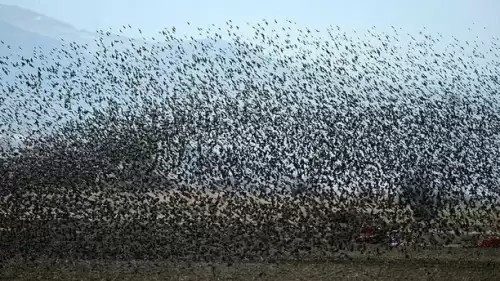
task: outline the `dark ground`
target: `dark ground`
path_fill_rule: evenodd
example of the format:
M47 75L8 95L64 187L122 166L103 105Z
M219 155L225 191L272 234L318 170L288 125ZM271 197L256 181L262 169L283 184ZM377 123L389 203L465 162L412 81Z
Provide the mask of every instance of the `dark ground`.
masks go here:
M31 280L131 280L143 281L156 280L290 280L443 280L500 280L500 249L449 249L444 250L429 250L411 253L409 258L395 251L379 256L368 256L355 253L349 253L350 258L331 261L259 263L235 263L230 266L226 264L184 263L172 263L161 261L38 261L27 262L18 260L10 260L4 263L0 271L0 280L24 281Z

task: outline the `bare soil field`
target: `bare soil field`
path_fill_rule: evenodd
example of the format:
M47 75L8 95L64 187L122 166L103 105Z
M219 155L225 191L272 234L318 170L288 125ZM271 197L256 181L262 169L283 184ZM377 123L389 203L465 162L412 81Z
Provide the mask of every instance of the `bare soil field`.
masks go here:
M348 258L329 261L258 263L215 264L197 263L176 263L161 261L32 261L24 262L13 260L4 262L0 268L0 280L24 281L31 280L97 280L143 281L162 280L303 280L457 280L500 280L500 249L449 249L444 250L430 250L414 253L409 257L395 250L380 256L368 256L350 252Z

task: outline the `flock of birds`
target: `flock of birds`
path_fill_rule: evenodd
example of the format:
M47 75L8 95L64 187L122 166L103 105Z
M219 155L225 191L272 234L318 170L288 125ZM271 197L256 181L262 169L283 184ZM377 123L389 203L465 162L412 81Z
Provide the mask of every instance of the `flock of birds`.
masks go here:
M22 144L15 145L5 140L0 146L0 242L5 256L142 259L157 258L196 261L276 260L338 257L353 252L378 254L389 249L390 235L397 235L403 252L458 242L470 233L496 232L500 224L500 154L499 52L498 39L468 41L422 32L415 36L396 29L380 34L373 28L362 34L332 27L322 31L264 21L248 28L252 33L238 33L240 28L229 21L226 28L197 29L205 39L179 38L174 28L160 32L164 39L131 39L103 32L94 46L71 43L49 52L36 48L30 58L14 55L0 57L1 72L0 132L4 136L23 135ZM386 235L375 248L357 240L360 228L369 224Z

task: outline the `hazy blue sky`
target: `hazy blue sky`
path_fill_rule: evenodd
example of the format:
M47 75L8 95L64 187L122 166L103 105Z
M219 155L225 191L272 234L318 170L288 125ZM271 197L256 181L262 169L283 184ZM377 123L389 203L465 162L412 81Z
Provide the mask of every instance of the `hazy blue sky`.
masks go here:
M450 35L462 36L468 34L468 28L472 27L475 34L496 35L500 34L500 0L329 0L249 0L245 1L231 0L181 0L177 1L157 0L0 0L0 3L19 5L72 24L78 28L93 31L97 29L117 28L124 24L130 24L135 27L139 27L146 31L148 35L163 27L177 25L184 32L183 26L188 20L196 26L203 26L214 23L220 25L229 19L239 22L254 22L263 18L283 20L288 19L296 21L301 25L306 25L316 29L330 25L339 25L345 28L367 29L374 25L382 29L395 25L409 31L419 30L424 25L430 30Z

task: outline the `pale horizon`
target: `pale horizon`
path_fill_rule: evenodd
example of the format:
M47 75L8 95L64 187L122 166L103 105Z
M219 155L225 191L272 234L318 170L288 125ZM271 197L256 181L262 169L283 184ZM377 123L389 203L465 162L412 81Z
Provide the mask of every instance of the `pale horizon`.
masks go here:
M492 37L500 34L500 18L495 13L500 10L500 1L488 0L445 0L399 1L393 0L381 1L359 0L349 1L295 0L285 1L281 0L267 1L227 1L223 0L207 1L192 0L176 1L146 0L142 1L128 0L98 0L76 1L50 0L0 0L0 4L16 5L67 23L78 29L92 32L98 30L117 30L128 24L143 31L146 36L155 36L159 30L176 26L180 33L188 35L196 35L196 27L207 27L213 24L225 30L227 20L231 20L236 24L255 23L265 19L271 21L275 19L282 23L288 20L294 21L300 26L323 30L329 26L340 26L344 31L355 30L367 30L374 26L378 29L384 31L390 30L391 26L413 33L425 29L432 33L439 33L464 39ZM189 27L186 22L192 23Z

